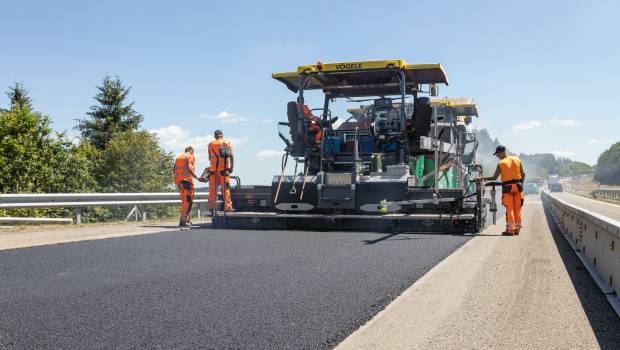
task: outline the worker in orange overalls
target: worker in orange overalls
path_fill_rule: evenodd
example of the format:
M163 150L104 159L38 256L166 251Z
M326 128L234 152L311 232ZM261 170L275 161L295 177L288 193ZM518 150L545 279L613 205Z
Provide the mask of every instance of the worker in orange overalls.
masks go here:
M502 203L506 209L506 231L502 234L511 236L515 235L519 235L521 227L522 219L521 211L524 199L523 192L523 184L525 177L525 173L520 159L515 156L510 156L506 154L506 147L500 145L496 149L494 155L500 159L494 175L490 177L483 178L483 180L494 180L501 176L502 184Z
M321 120L319 117L313 115L311 111L307 105L303 105L303 109L304 117L308 125L307 129L308 133L306 142L311 141L316 145L320 145L322 136L322 132L320 124Z
M231 143L223 139L223 132L217 129L214 133L215 140L208 144L208 148L210 164L209 173L209 200L208 204L212 214L214 213L217 202L217 188L221 188L224 204L224 211L233 211L230 190L230 174L233 172L234 162Z
M194 195L194 186L193 179L197 177L195 173L195 161L194 150L191 146L187 146L182 154L178 155L176 159L173 171L174 175L174 183L178 186L182 203L180 213L180 219L179 226L183 227L191 225L189 214L193 203Z

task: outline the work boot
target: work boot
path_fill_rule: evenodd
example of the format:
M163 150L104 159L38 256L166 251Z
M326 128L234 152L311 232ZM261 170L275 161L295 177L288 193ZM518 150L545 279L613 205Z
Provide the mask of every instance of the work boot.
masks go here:
M187 227L189 226L185 221L181 219L179 223L179 227Z
M503 231L505 232L502 232L502 236L514 236L515 234L515 233L507 231Z

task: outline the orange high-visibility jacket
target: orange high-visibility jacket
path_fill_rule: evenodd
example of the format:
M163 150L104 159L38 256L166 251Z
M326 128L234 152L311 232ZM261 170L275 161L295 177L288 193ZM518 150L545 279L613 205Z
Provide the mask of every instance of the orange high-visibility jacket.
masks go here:
M499 161L499 165L502 183L503 182L518 180L522 180L523 176L521 172L521 162L519 158L515 156L506 156L505 158Z
M187 181L193 184L193 179L192 172L194 172L195 156L189 153L182 153L177 157L175 161L174 172L175 183L178 185L181 181Z
M320 118L313 115L311 111L307 105L303 105L303 110L305 118L309 121L308 126L308 131L309 131L315 134L314 139L315 143L319 143L321 142L322 134L320 123L321 119Z
M227 141L222 139L217 139L208 144L208 149L210 164L210 171L213 172L225 170L231 170L232 166L230 157L224 157L221 151L222 148L226 148L230 151L230 155L232 155L232 148L231 143Z

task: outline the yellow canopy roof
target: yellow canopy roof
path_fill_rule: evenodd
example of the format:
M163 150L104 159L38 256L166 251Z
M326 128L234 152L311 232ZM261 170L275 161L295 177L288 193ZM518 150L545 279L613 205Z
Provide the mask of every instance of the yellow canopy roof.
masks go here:
M462 97L460 98L439 98L431 99L431 105L443 105L452 108L455 115L462 116L478 116L477 108L471 97Z
M295 92L299 91L300 77L305 73L309 77L303 90L310 90L321 89L337 97L344 96L392 95L400 93L398 77L392 70L402 70L405 74L406 86L409 91L417 89L417 84L448 84L447 76L441 64L409 64L403 60L385 60L381 61L364 61L329 63L299 66L295 72L273 73L272 77L286 85L291 91Z
M476 105L473 100L473 98L467 97L460 98L437 98L431 99L431 105L436 106L444 106L448 107L452 109L455 115L460 116L478 116L478 113ZM358 114L361 112L361 108L357 107L353 107L351 108L347 108L347 112L354 114ZM399 108L400 103L393 103L394 108ZM411 106L413 104L407 104Z

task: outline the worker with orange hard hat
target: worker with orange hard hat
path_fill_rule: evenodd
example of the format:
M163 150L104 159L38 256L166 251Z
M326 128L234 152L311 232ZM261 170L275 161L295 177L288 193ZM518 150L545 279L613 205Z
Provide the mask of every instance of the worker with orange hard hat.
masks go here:
M213 213L215 211L217 203L217 188L221 188L225 211L233 211L230 190L230 176L233 171L234 163L234 159L232 150L232 146L229 141L224 140L222 131L217 129L214 133L215 140L208 144L208 148L210 164L209 171L209 207Z
M523 184L525 177L525 173L520 159L515 156L510 156L506 154L506 147L500 145L496 149L494 155L500 159L494 175L490 177L483 178L482 180L494 180L501 176L502 184L502 203L506 209L506 231L502 234L511 236L515 235L519 235L521 227L522 219L521 211L524 199L523 192Z
M190 218L190 213L194 198L195 191L194 186L193 179L197 177L195 173L195 161L194 150L192 146L187 146L184 151L184 152L177 156L173 171L175 184L178 186L182 205L181 206L179 227L185 227L191 225Z

